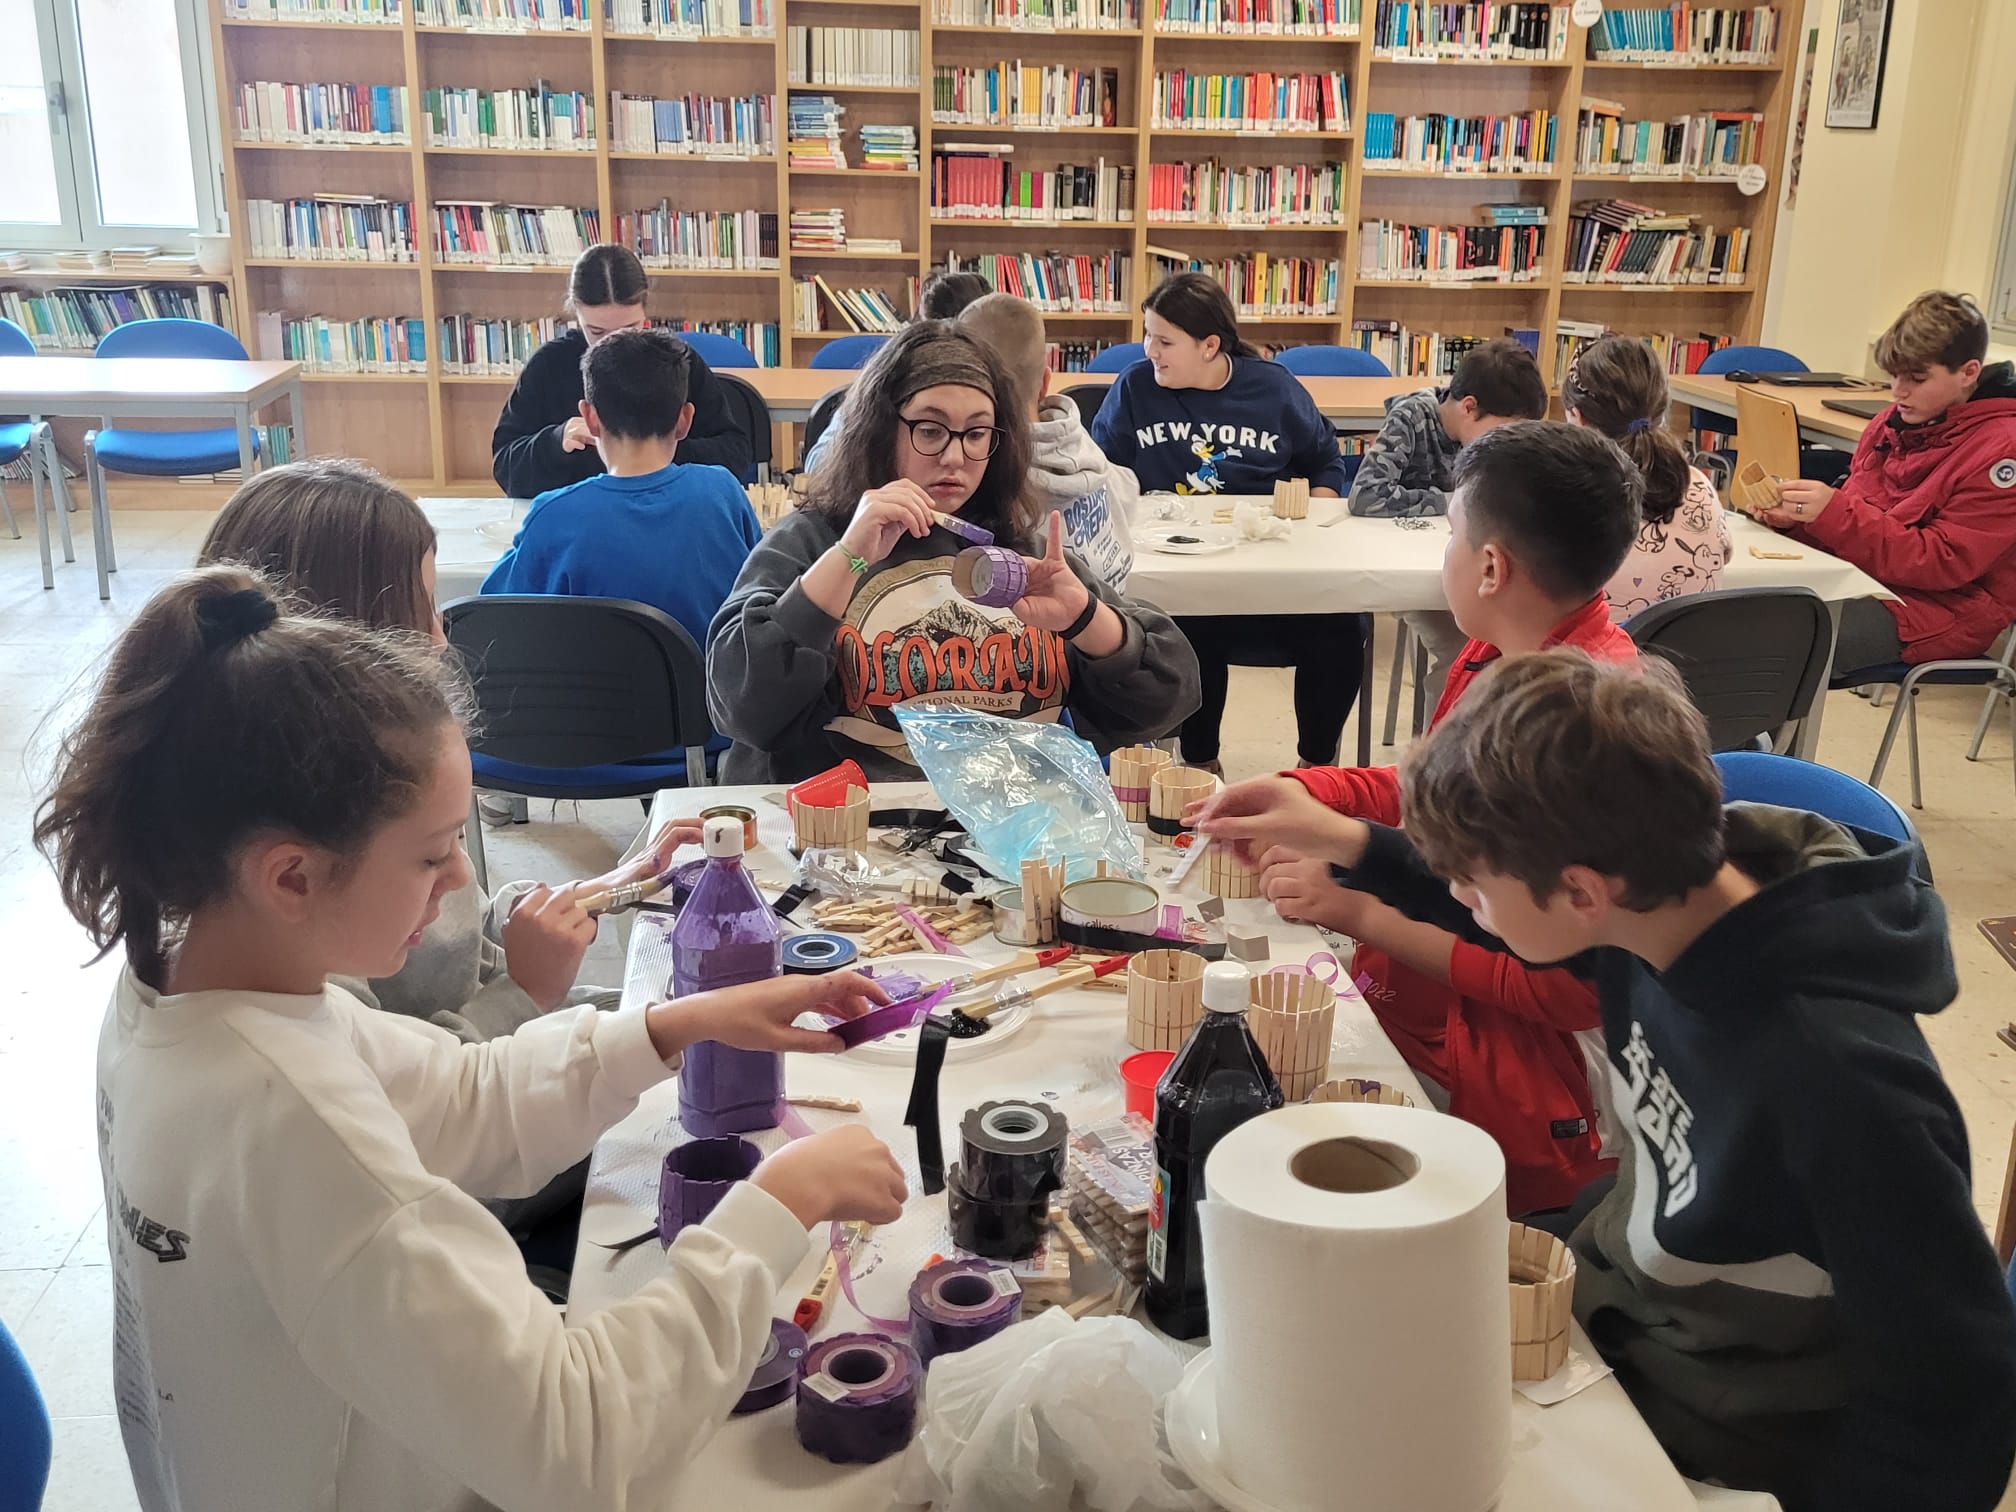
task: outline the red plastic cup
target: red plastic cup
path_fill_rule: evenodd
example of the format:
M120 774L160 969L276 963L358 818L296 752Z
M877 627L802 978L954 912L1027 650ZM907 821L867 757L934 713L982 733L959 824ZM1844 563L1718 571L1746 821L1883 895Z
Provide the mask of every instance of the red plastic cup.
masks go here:
M1120 1068L1125 1088L1125 1104L1127 1111L1140 1114L1152 1120L1154 1116L1156 1087L1175 1057L1172 1051L1143 1051L1128 1056L1121 1063Z

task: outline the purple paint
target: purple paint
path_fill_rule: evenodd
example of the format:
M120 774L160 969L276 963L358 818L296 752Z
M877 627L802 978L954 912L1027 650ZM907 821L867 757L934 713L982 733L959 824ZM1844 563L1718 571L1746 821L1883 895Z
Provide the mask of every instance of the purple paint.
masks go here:
M774 978L781 973L781 925L742 865L743 834L739 821L723 817L707 821L703 832L708 861L670 936L674 963L671 993L676 997ZM746 1051L705 1040L687 1048L679 1073L680 1121L696 1137L775 1128L783 1093L782 1056L774 1052Z
M950 993L950 986L941 986L921 996L901 1001L873 1010L860 1018L834 1024L831 1031L850 1048L898 1033L916 1024Z

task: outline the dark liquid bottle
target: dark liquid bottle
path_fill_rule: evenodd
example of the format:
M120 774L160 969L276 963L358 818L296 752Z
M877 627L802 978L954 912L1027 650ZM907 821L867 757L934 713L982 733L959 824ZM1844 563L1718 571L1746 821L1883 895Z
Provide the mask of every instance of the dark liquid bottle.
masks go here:
M1216 1144L1235 1127L1284 1103L1280 1086L1246 1024L1251 979L1245 967L1229 961L1208 964L1203 977L1204 1015L1157 1086L1155 1125L1156 1170L1150 1208L1145 1302L1150 1321L1173 1338L1192 1339L1209 1332L1203 1258L1197 1224L1197 1203L1204 1198L1205 1161Z
M676 997L773 978L781 973L781 927L743 866L743 830L739 820L719 816L706 822L703 833L708 862L677 920L671 938L674 969L670 992ZM680 1122L693 1136L707 1137L776 1127L783 1090L782 1056L772 1051L748 1051L705 1040L687 1048L679 1072Z

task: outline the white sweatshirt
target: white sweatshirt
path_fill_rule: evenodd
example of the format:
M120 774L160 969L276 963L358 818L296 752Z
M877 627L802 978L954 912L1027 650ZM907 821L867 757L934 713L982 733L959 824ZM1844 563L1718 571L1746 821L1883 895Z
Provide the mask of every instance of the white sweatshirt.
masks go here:
M527 1280L521 1253L472 1195L524 1196L585 1155L598 1135L669 1071L650 1046L642 1011L561 1010L501 1039L472 1045L416 1020L367 1010L336 986L310 997L215 992L163 997L125 973L106 1017L98 1055L99 1133L116 1289L115 1385L128 1454L145 1512L423 1512L491 1503L507 1512L658 1507L745 1387L767 1337L777 1288L808 1251L805 1230L769 1195L746 1183L666 1252L666 1273L622 1303L573 1328Z

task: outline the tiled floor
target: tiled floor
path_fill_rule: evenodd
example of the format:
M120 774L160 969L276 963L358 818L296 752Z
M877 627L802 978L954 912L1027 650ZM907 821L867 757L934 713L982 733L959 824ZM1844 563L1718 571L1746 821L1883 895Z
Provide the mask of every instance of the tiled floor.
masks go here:
M28 841L32 808L46 778L63 711L88 684L103 650L146 594L187 563L209 517L200 513L135 512L117 516L121 565L110 604L97 601L89 558L59 569L55 592L40 589L32 540L0 541L0 958L15 963L0 982L0 1315L20 1339L57 1419L55 1467L48 1512L117 1512L134 1506L110 1398L110 1307L92 1113L92 1053L114 967L87 963L91 951L59 905L51 873ZM1998 720L1978 765L1962 759L1980 697L1964 690L1932 689L1922 699L1929 806L1918 818L1952 919L1962 990L1958 1003L1925 1025L1967 1118L1973 1141L1977 1200L1986 1218L1999 1194L2016 1102L2016 1058L1998 1044L1993 1031L2011 1017L2012 973L1974 928L1982 916L2016 913L2016 804L2008 723ZM487 835L493 878L584 875L613 859L638 825L638 807L624 801L537 814L536 824ZM1234 778L1270 770L1293 753L1288 671L1244 670L1235 674L1224 759ZM1846 694L1830 698L1821 757L1853 773L1865 774L1885 716ZM620 980L612 930L590 955L584 981ZM1901 748L1886 786L1901 799L1908 790Z

